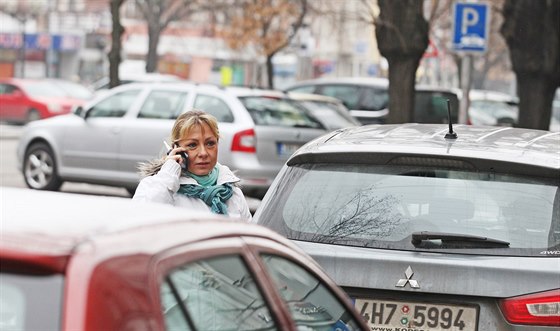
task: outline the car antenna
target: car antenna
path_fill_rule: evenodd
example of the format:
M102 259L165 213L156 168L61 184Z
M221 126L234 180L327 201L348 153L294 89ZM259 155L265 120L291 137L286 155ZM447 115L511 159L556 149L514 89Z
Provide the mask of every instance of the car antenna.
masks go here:
M451 113L450 101L451 100L447 99L447 104L448 120L449 130L446 134L444 138L447 139L457 139L457 135L453 130L452 124Z

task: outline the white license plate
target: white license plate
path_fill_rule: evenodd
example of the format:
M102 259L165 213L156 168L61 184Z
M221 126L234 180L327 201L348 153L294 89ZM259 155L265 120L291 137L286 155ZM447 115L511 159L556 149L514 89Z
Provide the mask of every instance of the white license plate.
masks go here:
M383 300L355 299L355 306L370 326L371 330L402 331L476 331L478 323L477 321L478 315L477 307L461 305L438 304L415 302L407 302Z
M277 143L277 155L286 157L290 156L298 150L301 146L300 144L278 143L280 142Z

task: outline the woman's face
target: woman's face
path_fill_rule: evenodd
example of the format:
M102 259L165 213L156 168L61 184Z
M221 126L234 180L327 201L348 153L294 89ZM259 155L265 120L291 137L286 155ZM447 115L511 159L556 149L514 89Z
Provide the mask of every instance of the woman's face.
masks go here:
M179 141L179 146L184 148L188 155L188 171L193 174L201 176L209 174L216 164L217 163L218 149L218 139L213 133L210 127L205 123L193 127L188 134Z

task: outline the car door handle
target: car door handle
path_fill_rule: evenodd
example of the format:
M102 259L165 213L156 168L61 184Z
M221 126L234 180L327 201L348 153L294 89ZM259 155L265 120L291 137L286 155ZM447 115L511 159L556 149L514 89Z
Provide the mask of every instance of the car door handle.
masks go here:
M112 127L111 130L112 133L115 134L119 134L122 130L122 128L118 127Z

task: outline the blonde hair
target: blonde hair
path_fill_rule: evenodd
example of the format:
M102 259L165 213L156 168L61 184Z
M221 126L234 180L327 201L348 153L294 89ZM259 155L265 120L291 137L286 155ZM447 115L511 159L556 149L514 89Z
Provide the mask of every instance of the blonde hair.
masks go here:
M201 126L206 123L211 130L213 135L219 140L219 136L218 123L215 117L209 114L199 110L191 110L178 116L173 126L171 133L171 142L172 144L176 143L191 132L192 129L197 126ZM138 168L139 171L142 176L150 176L158 173L165 161L165 155L161 158L155 159L148 162L143 162L139 163Z
M179 141L184 137L190 133L193 128L197 126L199 127L205 124L210 128L214 136L219 140L219 134L218 123L215 117L203 111L194 109L190 111L183 113L177 117L172 129L171 134L171 142L175 143Z

